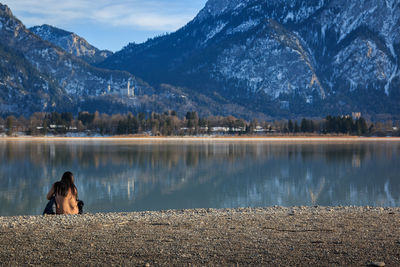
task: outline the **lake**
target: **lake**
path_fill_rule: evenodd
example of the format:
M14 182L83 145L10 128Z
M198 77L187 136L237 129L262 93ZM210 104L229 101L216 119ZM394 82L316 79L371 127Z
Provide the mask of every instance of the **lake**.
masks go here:
M331 142L275 142L261 141L251 142L219 141L100 141L90 140L55 141L12 141L0 140L0 216L41 214L47 201L45 197L52 184L61 178L63 172L70 171L74 173L79 196L85 203L84 211L92 213L99 212L118 212L174 209L256 207L279 205L284 206L314 205L331 206L341 205L372 206L400 206L400 142L395 141Z

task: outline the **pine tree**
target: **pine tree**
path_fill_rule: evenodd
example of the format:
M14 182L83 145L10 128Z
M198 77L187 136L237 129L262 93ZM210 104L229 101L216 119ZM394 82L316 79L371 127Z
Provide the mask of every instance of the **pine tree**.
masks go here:
M13 129L16 118L13 116L9 116L8 118L7 116L6 122L7 130L7 134L8 136L12 136L14 132Z
M294 129L293 123L290 119L288 122L288 129L290 133L292 133Z
M301 132L306 133L304 132L308 132L308 124L306 119L304 117L301 122L301 127L300 125L301 131Z
M299 133L300 131L300 129L297 120L294 125L294 131L295 133Z

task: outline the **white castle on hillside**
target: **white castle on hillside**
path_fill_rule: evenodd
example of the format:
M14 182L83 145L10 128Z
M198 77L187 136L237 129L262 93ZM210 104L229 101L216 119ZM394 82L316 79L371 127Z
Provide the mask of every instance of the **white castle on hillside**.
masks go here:
M130 80L128 80L127 87L125 88L121 88L120 91L120 95L123 96L134 97L135 95L135 88L134 86L130 87Z
M126 88L115 88L113 85L112 76L111 78L108 85L107 92L104 94L113 95L118 95L122 97L134 97L135 95L135 88L134 84L131 88L131 79L128 80Z

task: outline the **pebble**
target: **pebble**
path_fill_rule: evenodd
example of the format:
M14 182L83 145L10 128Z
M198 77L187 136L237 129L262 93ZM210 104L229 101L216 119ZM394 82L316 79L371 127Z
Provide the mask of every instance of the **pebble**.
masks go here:
M385 266L385 263L383 262L371 262L370 266L383 267Z

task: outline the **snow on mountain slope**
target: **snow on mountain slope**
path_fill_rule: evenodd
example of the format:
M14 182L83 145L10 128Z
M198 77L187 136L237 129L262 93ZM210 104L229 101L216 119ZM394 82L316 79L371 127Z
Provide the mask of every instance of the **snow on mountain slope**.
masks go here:
M165 82L190 88L210 95L217 94L235 103L243 105L254 111L259 111L267 114L322 115L330 113L348 113L355 110L372 115L381 113L400 114L400 71L399 67L400 49L400 0L385 1L343 0L247 0L243 1L209 0L204 8L193 21L174 33L150 40L142 44L131 44L104 61L100 66L127 70L140 76L154 84Z
M71 111L72 100L57 84L44 74L38 71L20 54L4 46L0 45L0 115L9 113L29 115L36 112L56 110Z
M134 76L126 72L118 71L113 71L96 68L64 51L57 46L43 40L38 36L32 33L16 18L12 14L11 10L6 6L0 4L0 45L13 51L20 54L38 73L42 73L50 79L70 97L76 101L83 98L91 96L98 96L104 93L108 92L110 84L111 91L126 88L129 80L133 85L136 81L139 87L141 82L136 80Z
M64 37L69 41L70 33L59 29L52 28L47 32L42 32L38 35L31 32L15 17L7 6L0 4L0 116L13 115L29 115L35 112L48 112L57 111L62 112L97 111L111 114L131 112L164 112L168 110L176 110L182 117L187 111L195 110L204 115L219 114L230 115L231 108L242 117L254 115L244 108L229 102L220 103L200 93L188 90L171 85L163 84L153 88L142 80L125 71L114 71L95 67L69 53L65 47L61 48L62 44L52 44ZM51 41L45 41L39 35Z

